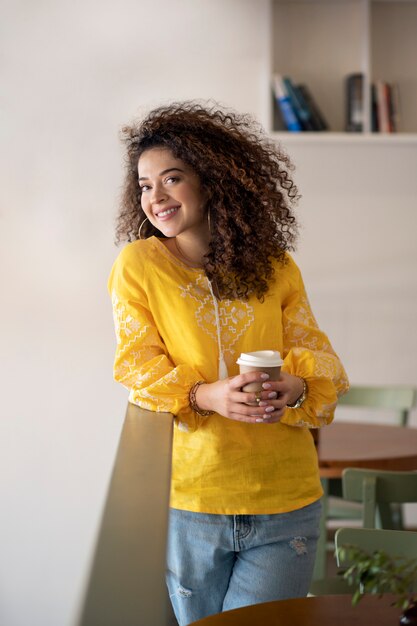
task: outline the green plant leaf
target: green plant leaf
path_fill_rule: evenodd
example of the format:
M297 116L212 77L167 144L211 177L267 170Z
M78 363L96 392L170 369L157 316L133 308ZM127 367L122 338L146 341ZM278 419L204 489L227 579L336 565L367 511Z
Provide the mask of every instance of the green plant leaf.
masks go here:
M352 604L356 605L360 600L363 593L377 594L381 596L385 593L391 593L398 596L395 605L401 607L408 606L417 600L417 597L412 594L412 590L417 584L417 559L406 559L402 557L390 557L385 551L381 550L370 553L356 546L345 545L340 547L337 553L339 557L339 562L345 563L349 566L341 574L353 589Z

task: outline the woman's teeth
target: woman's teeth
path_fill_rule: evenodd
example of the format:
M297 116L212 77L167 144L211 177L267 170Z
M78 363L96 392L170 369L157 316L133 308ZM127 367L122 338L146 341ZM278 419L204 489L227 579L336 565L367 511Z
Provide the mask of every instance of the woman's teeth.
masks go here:
M173 213L177 211L178 209L178 207L175 207L168 209L164 211L158 213L158 217L164 217Z

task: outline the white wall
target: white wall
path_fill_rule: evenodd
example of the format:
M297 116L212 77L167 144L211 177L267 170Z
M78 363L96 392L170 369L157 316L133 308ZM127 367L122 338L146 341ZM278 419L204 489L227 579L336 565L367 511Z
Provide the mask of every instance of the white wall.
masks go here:
M303 195L300 205L300 215L303 226L297 258L302 268L315 312L320 323L334 340L335 347L341 354L352 383L361 384L417 384L417 335L414 331L414 322L417 318L417 247L414 239L417 228L417 143L386 143L364 142L358 147L356 142L347 141L343 143L318 143L298 142L286 145L296 165L296 179Z
M112 381L112 364L115 342L106 279L117 250L113 245L113 222L122 174L118 130L141 110L172 99L213 98L241 110L263 115L268 106L263 93L266 21L266 3L249 0L62 0L7 0L2 5L1 35L2 45L1 148L2 152L0 237L2 304L1 316L2 402L0 469L1 512L0 517L0 623L4 626L69 626L74 622L127 400L126 392Z
M267 0L86 0L82 1L5 0L1 23L3 92L0 100L2 167L0 171L0 267L3 302L1 326L2 402L0 469L1 506L0 527L0 623L5 626L73 626L76 615L125 408L127 394L111 380L114 342L110 307L105 282L117 250L112 245L114 216L121 179L118 129L141 110L172 99L212 98L265 120L269 97L264 91L268 63ZM304 226L298 255L318 319L328 331L355 382L387 380L416 382L414 321L416 301L412 268L415 263L415 146L394 152L348 147L313 149L302 144L290 147L298 168L297 178L304 196L299 210ZM340 166L350 149L350 169Z
M300 243L296 257L302 269L312 306L320 326L325 329L344 364L352 384L380 384L417 385L417 334L414 329L417 318L417 247L414 239L417 229L417 143L377 143L370 141L358 145L354 142L313 144L299 140L285 144L296 166L296 180L302 192L299 214L302 224ZM376 421L389 424L395 417L388 411L385 415L344 407L338 409L337 419L349 421ZM417 526L417 504L405 505L405 525ZM409 425L417 427L417 411L413 410Z

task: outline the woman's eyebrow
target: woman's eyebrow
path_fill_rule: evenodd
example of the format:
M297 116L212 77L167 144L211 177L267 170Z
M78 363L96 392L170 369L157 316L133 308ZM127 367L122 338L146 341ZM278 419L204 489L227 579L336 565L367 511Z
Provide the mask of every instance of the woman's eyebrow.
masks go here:
M162 176L172 171L176 171L184 173L184 170L180 168L172 167L174 168L169 168L164 170L159 173L159 176ZM148 177L146 176L142 176L138 179L139 181L148 179Z

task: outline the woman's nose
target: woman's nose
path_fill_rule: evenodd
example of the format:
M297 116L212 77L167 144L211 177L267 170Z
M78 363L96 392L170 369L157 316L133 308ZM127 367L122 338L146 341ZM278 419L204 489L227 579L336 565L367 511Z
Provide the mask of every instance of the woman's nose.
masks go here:
M152 204L157 204L163 201L167 198L167 194L163 188L159 185L155 185L152 189L151 193L151 197L150 199Z

